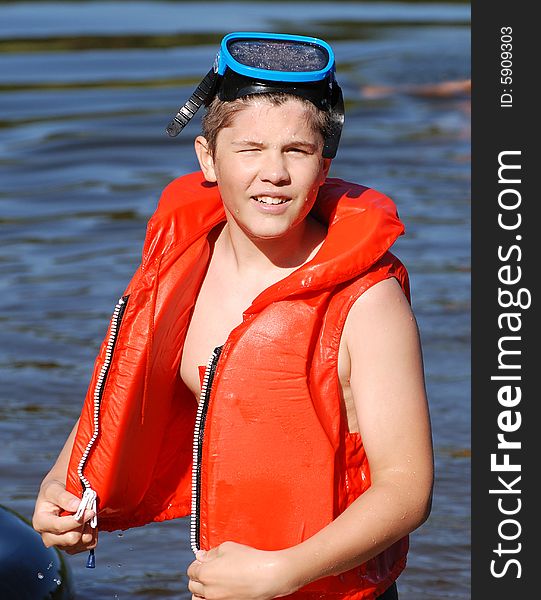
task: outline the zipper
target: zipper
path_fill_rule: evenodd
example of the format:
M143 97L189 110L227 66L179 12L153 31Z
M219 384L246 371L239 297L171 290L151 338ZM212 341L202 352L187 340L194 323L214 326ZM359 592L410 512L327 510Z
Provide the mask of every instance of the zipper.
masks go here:
M208 361L203 380L195 422L193 446L192 489L190 540L192 550L195 554L200 548L200 506L201 484L201 465L203 438L206 419L211 390L218 362L223 346L219 346L214 349L211 356Z
M95 515L90 522L91 527L97 528L97 510L96 493L92 488L90 483L83 473L83 471L92 448L99 434L99 413L105 384L112 361L114 348L117 340L120 326L126 307L129 295L119 298L112 315L106 349L105 358L97 379L93 394L93 423L94 425L93 434L87 445L78 465L77 471L83 490L81 502L75 514L75 518L81 518L86 508L90 508L94 511ZM91 549L87 567L94 568L94 554Z

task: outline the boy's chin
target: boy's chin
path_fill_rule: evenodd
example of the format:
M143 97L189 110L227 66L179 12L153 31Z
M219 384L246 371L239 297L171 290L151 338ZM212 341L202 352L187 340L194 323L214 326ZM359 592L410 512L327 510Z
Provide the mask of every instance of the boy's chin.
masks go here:
M287 237L290 232L289 228L284 230L264 231L245 231L245 232L249 238L255 241L268 242L281 240Z
M251 239L255 241L259 240L263 242L265 241L280 240L286 238L293 230L295 228L293 224L289 223L264 224L259 226L250 226L242 227L243 232Z

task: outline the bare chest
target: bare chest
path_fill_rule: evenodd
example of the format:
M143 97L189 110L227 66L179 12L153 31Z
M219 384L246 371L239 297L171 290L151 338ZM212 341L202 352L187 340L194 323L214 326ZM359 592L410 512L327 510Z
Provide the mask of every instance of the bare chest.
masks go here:
M224 344L232 330L242 322L243 311L251 304L252 298L245 297L237 290L225 289L225 286L207 276L204 281L196 301L186 336L180 369L181 378L198 399L200 392L200 381L199 368L206 365L214 349Z

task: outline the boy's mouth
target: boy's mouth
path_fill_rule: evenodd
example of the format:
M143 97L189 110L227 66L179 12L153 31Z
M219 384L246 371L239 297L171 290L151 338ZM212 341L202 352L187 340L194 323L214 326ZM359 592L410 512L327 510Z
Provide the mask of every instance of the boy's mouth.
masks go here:
M281 197L276 197L270 196L263 195L259 196L252 196L253 199L263 204L272 205L276 205L283 204L289 201L291 198Z

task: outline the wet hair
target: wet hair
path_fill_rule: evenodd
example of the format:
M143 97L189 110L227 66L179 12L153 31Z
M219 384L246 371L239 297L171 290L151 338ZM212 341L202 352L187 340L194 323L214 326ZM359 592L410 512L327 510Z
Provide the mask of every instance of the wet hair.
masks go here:
M216 97L210 103L202 120L202 134L207 139L209 153L213 156L216 150L217 137L220 130L230 126L235 115L260 98L274 106L280 106L292 99L301 102L306 109L307 118L314 132L319 133L325 141L332 124L329 112L318 109L311 101L299 96L282 92L271 92L248 95L232 101L223 101Z

